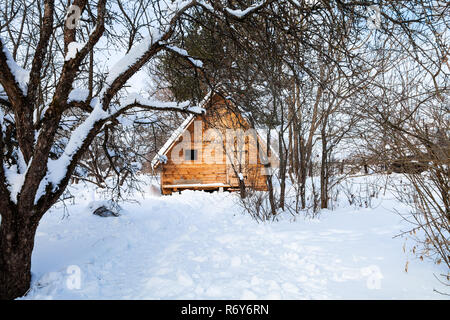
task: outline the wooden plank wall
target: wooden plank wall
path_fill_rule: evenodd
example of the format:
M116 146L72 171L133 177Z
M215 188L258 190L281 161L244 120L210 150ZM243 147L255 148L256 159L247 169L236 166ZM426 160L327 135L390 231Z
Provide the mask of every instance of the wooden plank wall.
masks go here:
M167 153L168 160L166 164L162 164L161 179L161 184L164 189L164 185L191 184L211 184L216 183L229 184L234 188L239 187L239 182L233 171L226 162L225 154L221 163L213 163L215 155L211 145L212 141L203 141L202 149L203 153L198 161L183 161L183 163L175 163L172 159L171 155L175 146L183 139L181 138L177 141ZM207 114L204 116L196 116L195 121L202 121L203 137L207 129L211 128L215 128L224 132L227 128L231 129L241 127L245 130L248 125L242 118L229 111L225 101L216 95L207 107ZM246 181L246 185L255 187L257 189L262 190L266 189L265 177L259 173L263 167L258 158L258 164L245 166L244 173L250 181ZM185 129L190 132L191 140L191 148L195 150L194 131L194 121ZM249 147L246 140L246 155L248 155ZM184 160L184 155L180 152L179 156ZM163 190L165 194L170 193L169 190ZM223 143L216 147L223 148ZM194 189L202 189L197 187Z

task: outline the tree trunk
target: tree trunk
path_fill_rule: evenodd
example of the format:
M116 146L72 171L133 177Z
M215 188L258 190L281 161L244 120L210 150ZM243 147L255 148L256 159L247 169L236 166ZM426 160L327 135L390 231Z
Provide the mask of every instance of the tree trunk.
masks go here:
M306 207L306 182L307 170L306 155L305 157L306 152L305 147L303 143L303 139L300 139L300 149L299 154L300 152L299 170L300 184L300 188L301 208L303 211Z
M241 199L245 199L246 197L246 189L245 182L239 178L239 182L240 194Z
M266 182L268 187L269 197L269 201L271 208L271 213L274 217L277 214L276 209L276 205L275 200L273 187L272 180L272 175L267 175Z
M283 131L282 130L279 134L279 152L280 166L279 170L280 184L280 192L279 207L283 210L284 210L285 204L285 196L286 184L286 180L287 150L284 145Z
M270 206L271 206L271 212L273 216L275 216L277 212L276 211L276 206L273 187L272 178L272 172L266 172L267 176L266 177L266 181L268 189ZM270 130L268 130L267 135L266 141L267 159L269 159L270 153ZM267 170L272 170L270 162L268 162L264 165L266 169Z
M321 202L321 208L323 209L328 208L328 168L329 163L328 165L326 158L322 158L321 169L320 182Z
M321 203L321 208L323 209L328 208L328 178L329 164L327 160L328 160L327 144L327 138L325 130L325 125L324 123L321 131L322 147L321 171L320 174L320 181Z
M289 125L288 136L288 147L286 153L287 151L288 161L288 172L291 177L293 173L294 156L293 155L293 136L292 125L293 124Z
M20 212L9 212L10 214L6 214L2 211L2 221L0 227L0 300L11 300L25 295L30 287L31 279L31 258L34 245L34 238L37 227L37 223L32 223L24 219L24 214Z

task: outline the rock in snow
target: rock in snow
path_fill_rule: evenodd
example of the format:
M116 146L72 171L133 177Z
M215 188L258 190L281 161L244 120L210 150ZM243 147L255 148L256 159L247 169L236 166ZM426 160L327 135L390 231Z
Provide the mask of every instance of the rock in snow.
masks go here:
M120 216L120 211L121 213L122 209L118 204L111 200L106 200L108 201L94 201L90 203L89 202L88 208L93 214L102 217L116 217Z
M97 215L101 217L116 217L120 216L119 214L110 210L103 206L102 206L98 208L92 213L95 215Z

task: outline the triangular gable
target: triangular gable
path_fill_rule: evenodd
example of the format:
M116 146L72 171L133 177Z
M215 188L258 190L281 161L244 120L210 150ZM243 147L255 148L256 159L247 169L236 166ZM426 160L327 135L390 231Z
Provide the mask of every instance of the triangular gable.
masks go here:
M195 118L197 116L191 113L183 122L172 134L166 143L162 147L155 156L151 162L152 169L156 168L164 158L166 154L176 142L179 138L189 126ZM213 91L210 91L204 98L200 103L199 106L201 108L207 103L212 96Z
M171 136L155 156L151 162L151 165L154 170L160 162L164 162L164 156L165 158L167 152L189 126L195 118L195 116L193 115L189 115L179 127L173 132Z
M187 117L179 127L175 130L167 141L155 156L151 162L152 169L156 169L156 168L162 161L164 164L167 159L167 153L173 146L196 118L196 115L192 114ZM199 105L201 108L208 103L213 96L213 91L210 91L204 98ZM266 139L261 136L259 130L257 130L257 135L259 140L261 140L264 144L264 148L266 145ZM271 144L270 145L271 153L278 158L278 154L273 148ZM248 123L249 123L245 116L242 118Z

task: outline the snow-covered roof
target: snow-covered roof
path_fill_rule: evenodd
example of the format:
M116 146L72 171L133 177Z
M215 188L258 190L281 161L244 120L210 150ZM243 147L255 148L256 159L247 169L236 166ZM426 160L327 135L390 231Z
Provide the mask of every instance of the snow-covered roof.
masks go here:
M158 152L155 156L151 162L151 166L154 170L159 163L167 161L166 153L170 150L173 145L180 137L183 133L190 125L195 119L195 115L189 115L184 121L172 134L168 140ZM203 108L206 103L211 99L213 95L213 91L210 91L204 98L199 105L199 108ZM266 145L266 140L262 134L261 136L261 129L257 129L257 135L264 145ZM272 144L270 144L271 153L278 158L278 152L273 148Z
M187 117L179 127L175 130L167 141L157 153L151 162L151 167L154 168L162 161L166 159L166 154L171 147L179 138L195 118L195 115L192 114ZM201 109L209 100L212 96L213 91L210 91L203 99L199 105Z
M167 152L170 148L178 139L194 119L196 117L193 115L189 115L178 128L174 131L170 137L158 152L155 156L151 162L152 169L153 168L154 168L159 162L164 161Z

